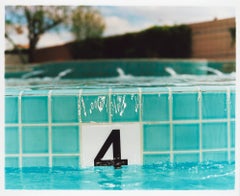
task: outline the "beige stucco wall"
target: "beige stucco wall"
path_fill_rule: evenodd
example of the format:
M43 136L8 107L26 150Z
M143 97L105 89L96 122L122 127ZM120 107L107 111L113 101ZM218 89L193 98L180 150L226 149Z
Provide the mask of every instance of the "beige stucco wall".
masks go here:
M235 44L232 39L231 34L229 29L235 27L235 18L227 18L229 19L216 20L205 22L192 24L188 25L191 27L192 31L192 58L198 58L217 59L221 60L222 59L230 59L234 60L235 58L236 53L235 48Z

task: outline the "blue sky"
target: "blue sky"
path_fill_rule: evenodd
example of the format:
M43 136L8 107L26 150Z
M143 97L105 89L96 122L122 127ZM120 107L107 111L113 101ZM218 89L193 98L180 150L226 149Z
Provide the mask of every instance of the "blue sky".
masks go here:
M95 8L99 10L105 19L106 25L104 36L107 36L119 34L123 34L129 32L136 32L150 27L156 25L160 26L167 25L186 24L213 20L215 18L221 19L224 18L235 17L236 11L233 6L219 6L221 7L213 6L150 6L124 6L95 6ZM51 46L56 45L60 45L73 40L73 36L68 32L64 31L56 33L52 31L43 35L38 44L38 48ZM14 40L18 40L19 44L26 44L27 42L26 35L14 36ZM10 44L6 43L6 48L8 48Z
M203 6L201 7L197 6L193 7L191 6L187 7L179 6L98 6L97 8L99 9L105 18L107 23L107 27L104 35L119 34L129 32L137 30L141 30L150 26L157 25L167 25L182 24L186 24L211 20L215 18L219 18L220 19L224 18L235 17L235 7L228 7L224 6L220 7L210 6L211 7ZM115 25L115 26L119 26L118 31L111 27ZM119 24L116 23L119 22Z

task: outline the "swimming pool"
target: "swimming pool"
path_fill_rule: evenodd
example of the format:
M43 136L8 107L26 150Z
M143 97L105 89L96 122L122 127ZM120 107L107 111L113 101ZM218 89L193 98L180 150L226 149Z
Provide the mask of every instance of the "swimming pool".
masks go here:
M50 78L8 79L5 98L5 143L6 189L89 189L112 190L119 189L123 190L138 189L189 190L193 189L202 190L230 190L234 189L235 163L235 74L212 75L176 74L172 68L171 76L151 77L138 76L138 77L127 74L120 68L118 72L120 77L115 77L88 79L72 79ZM62 176L66 174L69 183L63 182L67 186L59 186ZM46 184L33 180L37 175L42 182L42 177L51 180ZM68 69L57 76L71 73ZM102 167L109 164L111 167ZM16 184L12 183L15 178Z
M124 166L120 169L115 169L112 167L88 167L84 168L56 167L51 168L47 167L35 167L19 169L15 168L6 168L6 189L42 190L111 190L230 190L234 189L234 164L230 164L222 162L214 163L208 162L199 164L193 163L172 164L168 162L163 163L138 166L140 165L134 165Z

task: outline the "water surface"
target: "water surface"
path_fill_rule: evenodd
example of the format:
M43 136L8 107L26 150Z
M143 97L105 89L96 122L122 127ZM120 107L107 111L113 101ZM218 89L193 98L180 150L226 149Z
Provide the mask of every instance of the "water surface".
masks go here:
M49 168L45 167L27 168L5 168L5 189L24 189L33 190L40 189L49 190L53 189L57 190L61 189L84 190L229 190L234 189L234 176L235 172L234 163L231 164L223 162L207 162L205 163L182 163L180 164L162 163L150 165L132 165L124 166L120 169L115 169L112 167L91 167L83 168L59 167Z

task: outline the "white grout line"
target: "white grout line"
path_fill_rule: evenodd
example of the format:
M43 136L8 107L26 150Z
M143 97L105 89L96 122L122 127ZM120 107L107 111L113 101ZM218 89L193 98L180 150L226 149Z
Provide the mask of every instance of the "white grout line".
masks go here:
M198 150L188 150L190 151L178 150L179 151L176 150L174 151L172 151L174 155L175 154L185 154L198 153L201 151ZM153 152L149 151L145 151L147 152L144 152L144 154L170 154L172 152L169 151L157 151Z
M21 91L18 96L18 121L19 125L18 123L19 129L19 168L22 168L22 95L24 91Z
M108 92L109 102L108 106L109 118L109 123L113 122L112 121L112 112L111 108L112 104L111 102L112 102L111 98L112 94L112 90L113 89L109 88L109 94Z
M21 155L23 156L21 157L48 157L49 155L48 153L44 153L46 154L42 153L36 154L25 153ZM62 154L56 153L51 155L54 157L57 157L55 156L62 157L77 157L75 156L79 157L79 153L75 153L71 154L70 153L68 154L66 153ZM19 157L19 154L6 154L6 157Z
M81 167L81 163L82 147L82 125L81 121L82 123L81 110L81 101L82 89L79 90L78 99L78 119L79 123L78 121L79 133L79 141L78 139L79 143L79 167Z
M175 88L171 91L175 94L184 93L198 93L198 87L195 88L197 89L192 89L192 87L191 87L188 89L187 87L183 89L178 89L178 87L173 87ZM84 95L89 96L95 95L99 95L99 93L106 95L109 94L106 92L85 92ZM65 94L65 93L59 94L57 93L53 95L55 96L77 96L75 95L78 93L74 92L69 93L71 92ZM204 92L208 92L209 91L214 92L218 92L223 93L226 91L223 89L204 89ZM120 91L118 92L114 92L114 94L128 94L128 95L133 93L134 92ZM156 91L152 91L151 90L147 91L144 91L143 94L157 94ZM46 94L32 94L28 93L30 94L26 94L26 96L46 96ZM168 94L168 92L166 91L162 91L163 94ZM156 87L159 88L170 88L168 87ZM232 85L228 87L230 88L235 86L233 85ZM12 95L7 95L6 93L6 96L10 96ZM148 87L145 88L148 89Z
M227 121L228 119L227 124L227 136L228 142L227 140L228 148L228 161L230 164L231 160L231 124L230 120L231 116L231 112L230 109L231 111L230 103L231 105L230 100L230 88L227 88L226 94L227 96L226 102L227 106Z
M142 165L143 163L143 153L144 149L142 148L144 148L143 141L144 143L143 134L144 129L143 131L142 113L142 89L140 88L138 88L139 102L139 115L140 131L140 151L141 157L140 155L141 160L140 161Z
M168 88L169 94L168 94L169 110L169 117L170 133L170 162L174 162L173 151L173 130L172 115L172 92L171 88Z
M143 121L142 120L142 89L140 88L138 88L139 102L139 120L142 124Z
M202 119L202 100L201 91L202 90L198 89L199 113L199 120L172 120L172 89L168 87L169 93L168 91L169 109L169 121L144 122L142 122L142 93L141 88L138 89L139 99L139 120L141 124L170 124L170 152L160 152L164 154L170 153L170 160L172 163L174 158L172 153L186 153L197 152L195 151L173 151L173 124L182 124L195 123L199 123L200 127L199 136L200 134L199 140L200 144L199 148L200 156L200 162L202 159L202 152L226 151L226 149L212 149L202 150L202 122L227 122L228 132L228 145L227 149L228 153L228 161L232 160L231 159L231 151L234 151L235 149L231 147L231 126L230 122L235 120L235 118L231 118L230 105L230 87L227 88L227 100L226 98L227 106L227 118L223 119ZM52 126L74 126L79 125L79 142L81 146L81 124L82 126L81 119L81 114L80 114L78 123L52 123L51 95L52 91L50 90L48 93L48 123L42 124L22 124L22 99L23 91L20 92L18 96L18 113L19 117L18 120L18 124L7 124L4 126L19 126L19 167L22 168L22 157L27 156L41 156L40 154L31 155L27 154L23 154L22 150L22 126L49 126L49 155L48 153L49 159L49 166L52 167L52 156L79 156L81 159L81 147L80 148L80 154L61 154L57 155L52 153ZM109 121L111 124L111 96L113 90L109 89ZM141 125L141 147L142 151L143 151L143 129ZM79 90L79 95L78 104L79 104L82 92L83 91ZM143 152L141 154L151 153L156 154L156 152ZM78 105L78 111L79 113L82 106ZM107 122L105 123L99 123L102 124L108 124ZM93 124L91 123L82 123L85 124ZM42 156L47 156L44 153ZM5 155L8 156L15 156L13 155ZM126 122L128 124L132 122ZM123 124L125 122L120 122ZM131 123L136 123L135 121ZM162 93L166 94L165 92Z
M206 152L212 152L223 151L227 151L230 149L226 148L219 148L217 149L204 149L201 151ZM234 150L234 148L231 148L231 150Z
M162 154L170 154L170 151L144 151L143 154L145 155L149 155Z
M51 93L52 95L52 91L51 89L48 93L48 135L49 155L48 154L49 158L49 167L52 167L52 102L51 98L52 100Z
M26 157L47 157L50 155L47 153L41 153L37 154L31 153L25 153L21 155L17 154L7 154L4 156L9 157L21 157L19 156ZM53 158L54 157L58 156L62 157L79 157L79 153L66 153L62 154L58 153L52 153ZM175 150L173 151L172 152L174 154L185 154L198 153L201 151L197 150ZM229 149L227 148L221 148L217 149L203 149L202 152L228 152ZM143 154L170 154L171 152L169 151L144 151ZM232 148L229 150L234 151L235 151L235 148Z
M81 111L81 103L82 89L80 89L78 95L78 104L77 102L78 106L77 104L78 110L78 122L82 122Z
M183 121L177 120L173 120L173 124L189 124L187 123L192 124L199 123L200 120L199 119L197 120L181 120ZM204 123L213 123L222 122L226 122L229 120L226 118L222 119L201 119L201 122ZM236 119L231 119L231 121L233 121Z
M198 100L199 116L199 162L201 163L203 159L202 156L202 93L200 88L199 87L198 96Z
M142 121L143 124L171 124L169 123L176 124L193 124L200 123L200 121L199 119L195 120L173 120L173 119L170 121ZM234 122L235 120L235 118L229 118L231 119L226 118L224 119L201 119L201 122L204 123L209 123L226 122ZM70 122L68 123L51 123L53 127L54 126L78 126L79 123L77 122L74 123ZM22 126L48 126L48 123L27 123L21 123ZM19 126L19 123L15 123L11 124L5 124L5 127L15 127ZM110 122L90 122L92 124L107 124ZM132 122L121 122L121 124L137 123L136 122L136 121ZM89 124L89 122L81 122L83 124Z
M83 147L82 142L83 144L82 139L83 141L82 134L83 136L82 131L82 123L79 123L79 149L80 147L79 152L79 167L81 167L82 163L82 151Z
M31 126L30 127L32 126L37 127L35 126L39 127L43 126L47 126L50 124L48 123L40 123L42 124L36 123L31 123L33 124L27 123L22 123L22 126L27 126L25 127L29 126L27 127ZM52 126L78 126L78 123L51 123ZM6 127L13 127L18 126L18 124L5 124Z
M174 154L187 154L196 153L200 153L200 151L201 150L176 150L172 151L173 155ZM204 152L228 152L229 149L228 148L220 148L218 149L202 149L201 151ZM142 153L147 154L170 154L171 152L171 151L145 151ZM234 148L232 148L229 150L234 151Z

